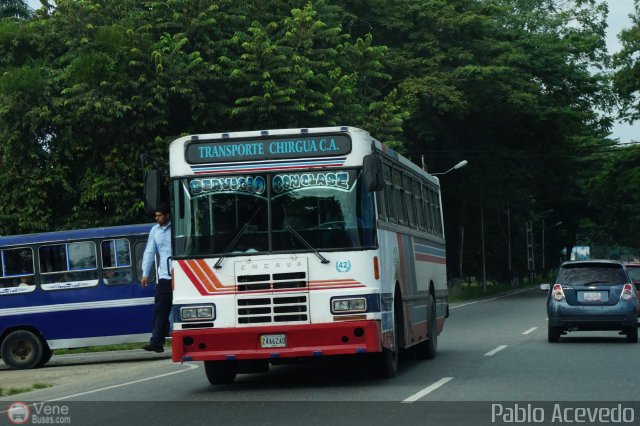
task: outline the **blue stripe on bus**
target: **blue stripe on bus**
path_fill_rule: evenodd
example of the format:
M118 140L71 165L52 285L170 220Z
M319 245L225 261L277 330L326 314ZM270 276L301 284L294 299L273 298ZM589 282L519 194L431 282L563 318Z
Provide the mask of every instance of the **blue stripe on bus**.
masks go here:
M63 339L76 339L80 338L150 333L152 329L153 313L154 305L153 303L146 305L108 308L102 309L90 309L18 315L7 317L2 317L2 329L16 326L27 325L35 328L43 335L46 340Z
M414 249L417 254L422 254L434 256L439 257L445 257L446 253L444 244L435 243L421 240L422 241L414 240Z

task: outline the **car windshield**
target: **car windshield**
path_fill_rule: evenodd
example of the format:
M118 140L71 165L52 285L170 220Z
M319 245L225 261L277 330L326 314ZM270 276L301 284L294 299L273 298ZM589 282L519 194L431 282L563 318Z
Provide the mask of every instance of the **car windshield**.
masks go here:
M353 249L371 248L376 246L375 216L373 193L365 190L362 181L362 171L350 170L261 173L246 175L217 176L213 178L181 178L173 181L173 197L175 209L172 224L174 231L174 257L226 255L258 253Z
M616 285L623 284L628 282L627 278L622 266L614 264L579 264L575 265L564 265L560 270L556 282L565 285L572 285L576 286L585 285Z

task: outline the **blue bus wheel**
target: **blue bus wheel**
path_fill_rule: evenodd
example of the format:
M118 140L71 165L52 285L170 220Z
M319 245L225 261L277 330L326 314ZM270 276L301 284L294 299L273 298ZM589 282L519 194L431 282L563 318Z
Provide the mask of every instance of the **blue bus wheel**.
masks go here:
M43 355L43 345L41 340L32 332L24 330L18 330L10 333L3 341L0 350L3 361L10 367L17 369L28 369L36 367L40 365Z

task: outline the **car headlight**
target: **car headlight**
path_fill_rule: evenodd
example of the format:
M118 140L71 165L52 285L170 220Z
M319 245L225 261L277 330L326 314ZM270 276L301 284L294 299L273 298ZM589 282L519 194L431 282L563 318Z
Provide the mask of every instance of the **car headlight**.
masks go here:
M180 316L182 321L210 320L214 319L214 307L211 305L204 306L198 306L180 307Z
M356 298L347 298L333 299L331 303L331 309L332 313L342 313L363 312L367 312L367 307L366 298L362 297Z

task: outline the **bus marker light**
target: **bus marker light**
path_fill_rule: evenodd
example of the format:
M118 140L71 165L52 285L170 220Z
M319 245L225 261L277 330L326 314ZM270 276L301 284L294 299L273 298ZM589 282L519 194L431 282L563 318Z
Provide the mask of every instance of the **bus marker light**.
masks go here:
M234 355L226 355L226 360L230 361L234 361L236 358L236 356Z
M186 361L191 361L193 360L191 356L183 356L183 362Z
M313 351L313 356L321 356L323 355L322 351Z
M379 263L378 258L379 257L375 256L373 258L373 265L374 277L375 279L379 279L380 278L379 269Z

